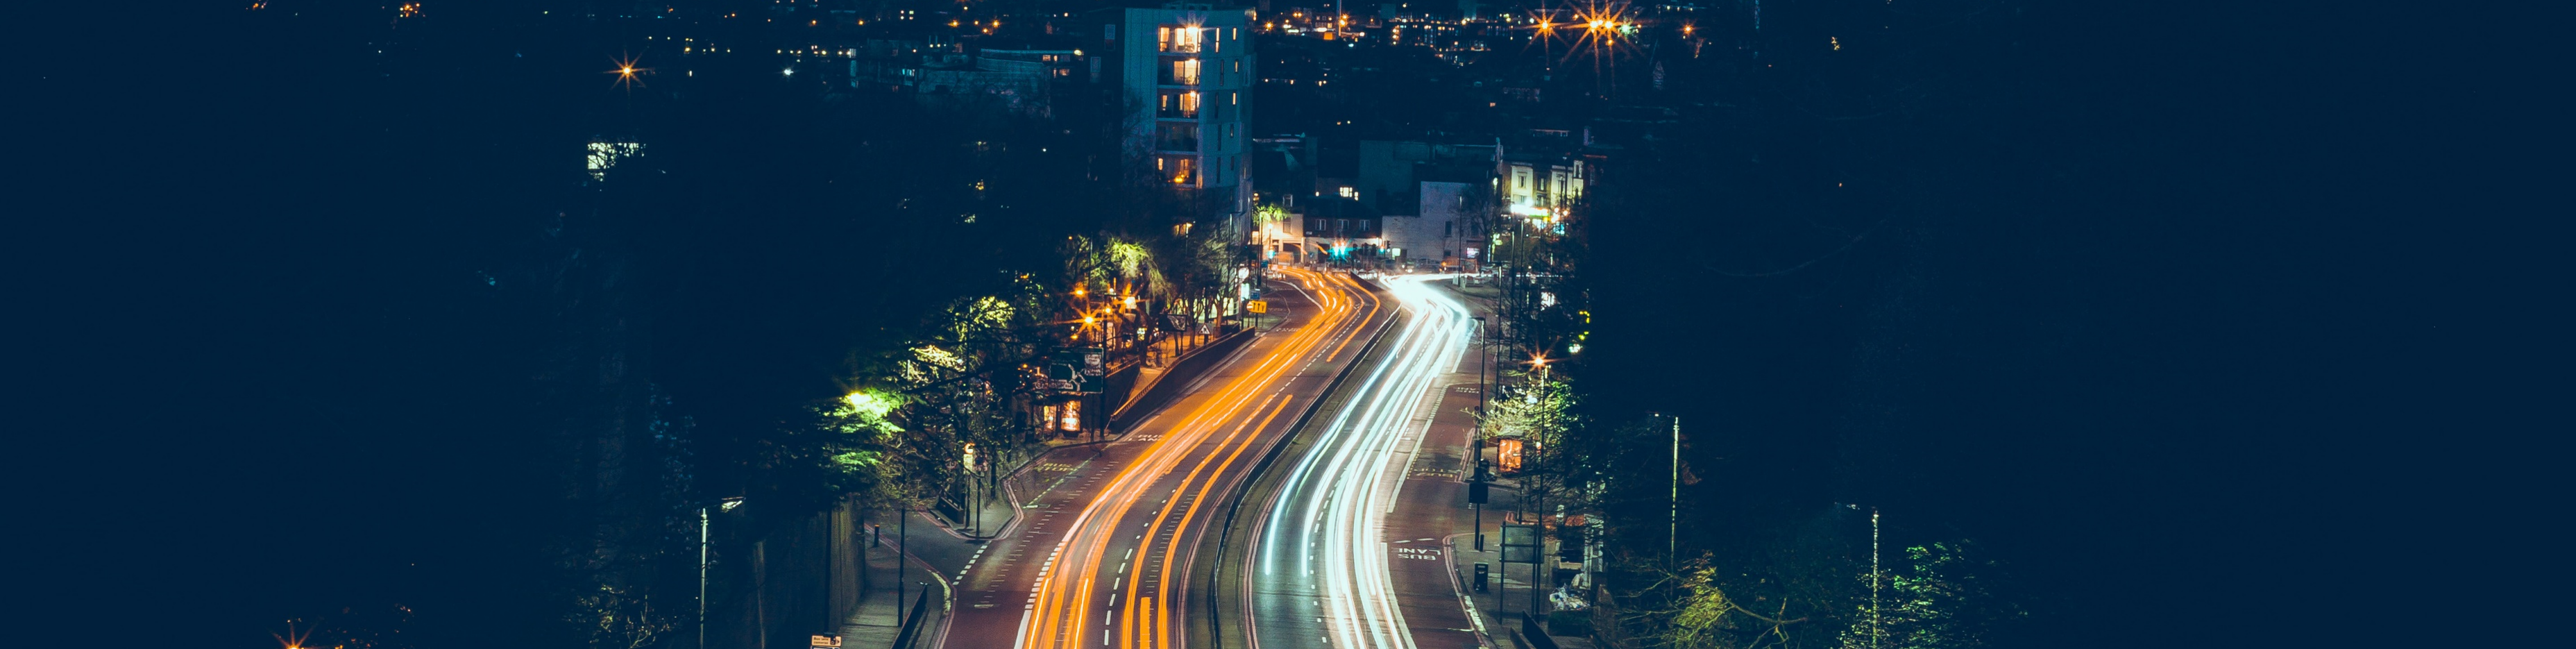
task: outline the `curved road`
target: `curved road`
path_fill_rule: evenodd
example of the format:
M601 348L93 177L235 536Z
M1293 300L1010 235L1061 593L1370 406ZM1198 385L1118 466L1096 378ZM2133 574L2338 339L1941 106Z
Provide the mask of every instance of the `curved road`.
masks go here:
M1371 364L1354 375L1349 399L1315 419L1320 425L1312 450L1294 465L1254 533L1245 585L1245 614L1255 648L1416 649L1418 643L1434 647L1477 646L1477 639L1448 581L1439 538L1389 538L1386 514L1392 511L1439 400L1439 380L1457 370L1474 330L1467 311L1456 300L1421 283L1422 277L1397 277L1388 288L1412 314ZM1398 572L1408 574L1405 583L1431 586L1401 598L1395 587Z
M1360 351L1353 343L1388 317L1376 296L1347 275L1284 270L1297 289L1273 291L1274 304L1288 305L1292 292L1306 297L1282 327L1257 339L1237 357L1214 370L1187 395L1104 448L1101 455L1072 468L1056 487L1025 505L1023 524L976 555L963 572L956 598L959 605L944 643L947 647L1163 647L1176 646L1190 560L1201 534L1221 522L1222 504L1210 496L1225 494L1296 419L1294 411L1315 400L1334 372Z

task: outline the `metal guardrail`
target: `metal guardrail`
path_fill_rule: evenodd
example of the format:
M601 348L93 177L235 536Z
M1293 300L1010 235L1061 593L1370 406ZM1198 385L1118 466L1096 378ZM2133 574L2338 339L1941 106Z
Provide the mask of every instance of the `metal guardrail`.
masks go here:
M912 645L915 640L922 621L925 616L929 591L925 588L918 595L911 611L907 616L891 649L906 649Z
M1532 616L1525 612L1521 615L1522 621L1522 635L1528 640L1528 644L1537 649L1558 649L1559 646L1540 623Z
M1219 649L1223 647L1218 584L1225 566L1224 557L1238 513L1247 492L1303 430L1331 396L1374 350L1392 327L1399 313L1389 315L1387 326L1382 327L1334 377L1316 399L1306 407L1288 429L1289 433L1273 443L1258 462L1231 490L1227 497L1230 502L1220 535L1215 566L1212 570L1208 593L1211 646ZM1362 279L1363 285L1373 286Z

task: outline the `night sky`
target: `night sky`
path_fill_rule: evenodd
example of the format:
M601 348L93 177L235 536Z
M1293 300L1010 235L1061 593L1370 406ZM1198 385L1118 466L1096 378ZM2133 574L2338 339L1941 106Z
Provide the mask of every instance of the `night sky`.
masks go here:
M1922 62L1951 94L1913 129L1854 141L1712 123L1683 128L1712 145L1623 173L1607 195L1645 217L1596 225L1598 410L1679 412L1694 432L1694 463L1746 508L1862 501L1938 523L1890 523L1921 538L1972 535L2010 557L2041 615L2010 646L2461 646L2538 621L2560 554L2527 540L2562 512L2565 319L2564 103L2537 101L2558 75L2524 71L2562 37L2529 34L2533 20L2438 7L1997 3L2026 17L1982 46L1941 51ZM374 35L329 8L289 25L230 9L70 6L17 15L0 91L14 115L7 205L12 382L5 471L15 500L12 634L76 646L263 647L284 617L398 603L443 610L422 647L505 646L545 621L513 578L536 567L526 529L550 524L528 500L555 469L533 455L537 401L517 391L559 320L486 288L543 279L503 272L576 247L626 255L638 288L597 299L654 299L653 350L680 392L831 390L814 321L895 328L907 287L1037 253L1062 224L1032 215L972 247L930 230L796 218L840 199L785 177L839 143L891 141L937 117L889 110L881 124L831 125L768 85L709 86L726 97L683 106L624 104L601 75L618 35L475 21L386 58L359 55ZM662 199L723 218L709 226L598 225L598 240L548 245L540 234L570 200L580 141L626 125L701 143ZM857 281L884 285L881 304L829 304L808 297ZM760 421L714 397L710 419ZM1879 184L1838 194L1815 178ZM860 242L843 251L815 243L818 232ZM1763 211L1706 210L1710 203L1771 205ZM1811 213L1793 226L1749 215ZM1835 441L1884 441L1856 456ZM443 8L465 24L480 7Z

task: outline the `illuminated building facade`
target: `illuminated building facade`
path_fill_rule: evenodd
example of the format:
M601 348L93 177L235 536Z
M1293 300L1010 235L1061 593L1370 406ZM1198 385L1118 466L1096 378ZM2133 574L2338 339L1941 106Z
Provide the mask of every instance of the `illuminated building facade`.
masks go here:
M1154 7L1113 8L1096 12L1101 51L1115 54L1105 67L1113 70L1129 110L1125 147L1159 181L1197 194L1210 209L1207 220L1220 220L1233 239L1244 242L1251 231L1252 190L1249 139L1246 128L1255 76L1253 50L1254 14L1250 8L1172 2Z
M1533 224L1556 234L1563 234L1567 208L1583 199L1592 166L1587 155L1536 152L1524 152L1508 155L1498 180L1507 210L1513 215L1530 219Z
M1302 220L1306 261L1312 263L1354 264L1373 267L1379 265L1386 249L1381 214L1365 202L1346 195L1323 195L1307 200Z

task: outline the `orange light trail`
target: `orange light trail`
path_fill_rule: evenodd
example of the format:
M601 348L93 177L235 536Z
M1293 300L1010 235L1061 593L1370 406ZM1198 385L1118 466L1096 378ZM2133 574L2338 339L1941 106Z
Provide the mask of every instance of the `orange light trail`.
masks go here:
M1172 630L1172 575L1181 543L1205 500L1239 458L1286 409L1293 397L1280 394L1291 371L1315 360L1332 361L1348 348L1348 338L1318 359L1309 360L1333 334L1356 321L1363 325L1377 317L1383 306L1373 299L1363 315L1350 295L1365 290L1349 276L1288 269L1319 303L1319 313L1247 371L1191 410L1171 432L1156 440L1106 484L1069 527L1067 537L1054 546L1039 576L1028 626L1018 645L1025 648L1097 646L1085 642L1088 621L1104 612L1094 610L1097 576L1116 534L1121 516L1134 510L1141 499L1156 492L1155 481L1179 468L1193 449L1216 435L1220 422L1242 416L1242 420L1197 462L1171 494L1186 494L1196 482L1197 492L1167 544L1158 583L1152 595L1114 600L1112 612L1128 618L1115 626L1118 646L1129 649L1169 646ZM1122 583L1144 574L1148 552L1136 552L1119 578ZM1179 505L1167 499L1150 520L1159 528Z

